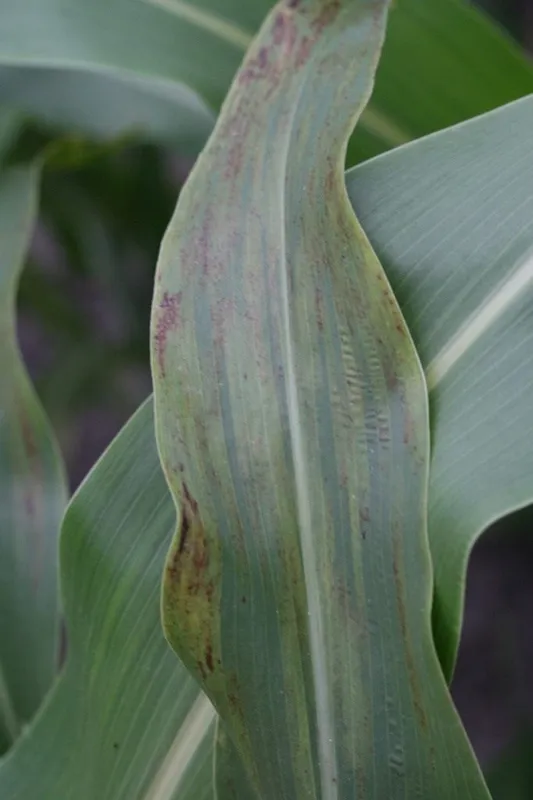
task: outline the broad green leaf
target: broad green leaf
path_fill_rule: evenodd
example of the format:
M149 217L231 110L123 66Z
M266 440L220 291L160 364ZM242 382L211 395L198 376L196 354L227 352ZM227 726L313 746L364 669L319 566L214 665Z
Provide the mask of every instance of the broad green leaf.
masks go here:
M211 109L218 110L242 57L272 3L266 0L116 0L111 4L105 0L18 0L0 0L0 63L10 67L32 67L30 71L17 70L10 76L5 69L0 84L0 100L20 103L21 107L62 124L76 124L101 135L135 119L150 135L172 136L172 116L178 129L183 126L203 132L206 111L194 103L185 87L194 90ZM512 43L470 6L458 0L401 0L392 11L386 45L373 98L361 119L349 158L360 159L488 110L533 91L533 69ZM97 100L99 91L117 97L121 82L131 80L134 84L115 108ZM146 92L152 80L155 96L152 105ZM130 104L138 96L142 107L136 114ZM43 76L36 79L36 69L43 68ZM104 85L106 78L113 80L108 90ZM169 88L168 80L182 85ZM88 78L81 73L98 73Z
M66 502L66 487L61 459L47 421L23 367L16 339L15 307L18 279L35 218L37 197L38 169L34 167L0 171L0 536L0 736L4 744L12 743L34 715L51 685L58 666L59 596L57 581L57 532ZM10 139L16 123L15 118L6 112L2 127L6 142Z
M467 557L476 538L492 521L533 501L533 423L530 415L533 386L533 178L533 95L471 122L437 134L358 168L347 176L349 194L361 222L383 264L410 329L428 377L433 443L429 500L429 533L436 585L434 625L437 646L446 674L451 676L460 634Z
M0 765L0 795L3 800L62 800L75 796L77 800L191 800L212 798L212 746L215 714L193 680L179 664L163 638L160 621L160 585L163 563L175 514L160 468L154 440L151 404L146 404L120 434L74 497L66 513L61 534L61 581L70 645L66 669L33 726Z
M21 117L20 113L7 108L0 107L0 166L6 157L13 142L19 131L21 123Z
M161 248L152 320L152 349L158 442L168 482L179 507L179 522L167 561L163 589L163 618L169 641L216 705L261 800L309 798L487 798L488 793L449 695L434 648L430 624L432 580L426 526L429 433L426 387L419 361L382 269L347 201L343 170L345 149L353 124L368 99L385 29L387 1L282 0L269 15L233 84L214 132L183 191Z
M42 123L91 136L97 139L114 139L124 135L139 136L172 145L179 145L181 152L191 151L197 153L199 145L207 136L212 126L212 115L190 89L174 81L144 77L143 75L104 74L92 71L32 67L8 68L0 68L0 98L30 115L37 116Z

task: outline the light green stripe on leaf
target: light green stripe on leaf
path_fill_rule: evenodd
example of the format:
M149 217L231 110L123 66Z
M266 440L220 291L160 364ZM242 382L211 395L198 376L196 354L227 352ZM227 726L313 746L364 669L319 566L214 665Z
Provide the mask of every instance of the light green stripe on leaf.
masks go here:
M177 17L205 31L245 52L253 39L254 34L243 29L239 26L224 19L212 12L196 7L191 3L180 0L143 0L150 4L161 8L173 14Z

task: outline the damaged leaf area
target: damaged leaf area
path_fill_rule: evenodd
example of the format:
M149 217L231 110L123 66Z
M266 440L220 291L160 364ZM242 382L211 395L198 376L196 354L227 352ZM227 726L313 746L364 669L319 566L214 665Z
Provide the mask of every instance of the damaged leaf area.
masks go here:
M219 600L220 548L216 540L210 545L206 536L197 503L191 495L186 483L182 480L181 488L179 528L167 560L164 584L164 617L169 620L168 635L171 640L183 636L185 649L183 660L190 671L194 673L209 687L216 688L216 670L220 669L221 662L220 647L216 632L217 607ZM175 619L173 612L176 607L180 607L180 617L183 623Z
M481 800L488 796L436 659L430 625L432 582L426 528L429 433L426 386L418 357L386 277L347 199L343 171L347 140L370 95L386 27L387 0L284 0L273 8L236 77L213 134L182 193L160 251L152 318L152 355L158 448L178 512L178 524L167 563L163 589L163 622L170 643L212 700L247 774L252 794L265 800L431 797L435 800ZM450 794L449 763L460 765Z

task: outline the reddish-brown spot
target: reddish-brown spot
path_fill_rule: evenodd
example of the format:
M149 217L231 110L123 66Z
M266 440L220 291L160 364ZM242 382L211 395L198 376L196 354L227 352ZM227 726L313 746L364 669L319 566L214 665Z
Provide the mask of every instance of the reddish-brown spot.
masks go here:
M302 67L308 59L310 55L313 42L309 37L305 36L301 40L296 57L296 68Z
M214 670L214 663L213 658L212 647L209 642L206 647L205 661L208 669L211 674Z
M38 457L38 450L34 434L31 423L27 415L25 406L23 401L20 402L19 419L24 447L24 448L29 461L32 461Z
M322 292L317 286L315 293L315 302L316 316L318 328L321 333L324 327L324 314Z
M274 23L273 38L274 44L278 46L282 43L284 38L286 34L287 22L287 17L283 12L279 12L276 16Z
M210 255L210 247L212 231L212 209L209 205L205 210L202 221L202 224L197 243L199 254L199 258L202 265L202 272L205 277L210 273L212 266Z
M331 0L321 11L317 18L313 21L313 28L317 34L321 33L323 29L330 25L338 14L340 10L341 6L340 0Z
M225 297L217 299L211 311L211 319L213 328L214 340L215 344L222 346L227 338L228 329L235 312L235 305L233 299Z
M203 663L201 662L203 661L198 660L197 663L197 667L203 680L205 681L207 677L207 673Z
M181 507L180 532L180 536L178 548L178 554L181 554L184 550L187 542L187 538L189 534L194 517L197 513L197 503L191 496L184 481L182 485L183 497Z
M387 422L381 419L378 423L378 438L379 442L384 443L389 443L391 440L390 430Z
M404 423L403 443L407 445L411 442L412 437L413 433L413 424L411 416L407 412Z
M362 539L366 541L366 539L368 528L368 524L370 521L370 513L368 507L363 507L359 512L360 523L360 527L361 535Z
M390 393L396 391L399 385L398 377L393 367L389 365L386 368L386 373L385 375L387 388Z
M31 489L25 493L25 498L24 503L26 512L29 517L35 517L35 501Z
M335 169L331 166L326 176L326 192L331 195L334 191L335 185Z
M157 361L161 377L166 377L165 358L168 335L179 327L180 321L180 310L182 295L181 291L175 294L164 292L157 314L156 330L154 340Z
M257 61L258 61L258 65L260 69L265 69L268 64L268 49L264 46L260 49Z
M397 532L393 539L393 568L397 605L403 642L405 647L406 663L411 691L412 700L416 715L421 726L425 731L427 728L427 720L423 705L413 656L411 648L410 637L408 629L404 593L404 588L402 578L400 571L401 547Z

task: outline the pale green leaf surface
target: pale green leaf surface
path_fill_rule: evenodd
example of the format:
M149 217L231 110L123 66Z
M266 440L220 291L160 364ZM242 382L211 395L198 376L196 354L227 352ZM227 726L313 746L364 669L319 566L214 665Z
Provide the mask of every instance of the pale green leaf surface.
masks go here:
M387 273L428 374L433 440L429 503L429 530L436 584L434 631L441 660L447 675L451 676L460 634L465 575L469 552L477 536L494 520L533 501L533 422L531 412L533 389L533 146L533 96L483 117L408 146L347 173L348 191L359 217Z
M176 87L174 96L161 97L159 81L175 81L194 90L211 109L218 109L248 45L272 3L268 0L115 0L112 4L103 0L16 0L0 0L0 63L4 65L44 68L48 110L32 81L32 72L13 74L14 85L5 71L0 87L0 99L13 98L18 90L22 107L50 118L51 109L57 110L56 122L86 125L88 130L114 128L130 120L120 101L115 120L110 115L112 110L94 104L92 91L81 92L87 82L79 70L143 82L143 92L150 79L156 79L152 118L146 133L167 135L167 123L176 112L176 126L196 126L201 136L206 114L192 104L184 89ZM358 160L490 109L533 91L533 68L510 41L466 3L455 0L402 0L393 11L373 101L363 115L349 157ZM68 72L66 79L51 83L49 70L55 67ZM69 106L64 99L73 93L75 102ZM148 97L143 97L143 108L150 108ZM105 93L116 94L115 84ZM165 98L173 107L164 109ZM91 120L90 107L97 111ZM103 86L104 78L93 80ZM80 91L74 89L79 79Z
M66 669L35 723L0 765L0 795L3 800L75 800L192 800L212 798L205 786L212 787L212 761L205 740L213 741L214 715L207 700L200 695L197 685L181 666L163 638L160 620L160 584L164 558L174 522L174 510L159 465L153 434L152 408L150 402L139 411L103 457L69 505L61 533L61 579L70 646Z
M231 89L212 137L182 193L161 249L152 319L152 349L158 442L167 478L181 512L167 563L163 594L163 619L170 642L213 700L262 800L363 797L392 800L419 797L445 800L489 797L448 692L433 645L430 622L432 582L426 528L426 501L429 446L426 387L419 361L381 267L356 221L344 190L343 162L347 138L370 93L385 26L387 2L310 0L279 4L266 21Z
M0 680L0 727L5 744L16 739L23 725L30 721L51 685L58 666L59 596L57 577L57 533L66 502L66 487L61 459L47 421L23 367L16 338L15 308L17 283L36 215L38 168L23 168L0 171ZM4 141L8 143L16 125L16 118L6 112L2 116Z

